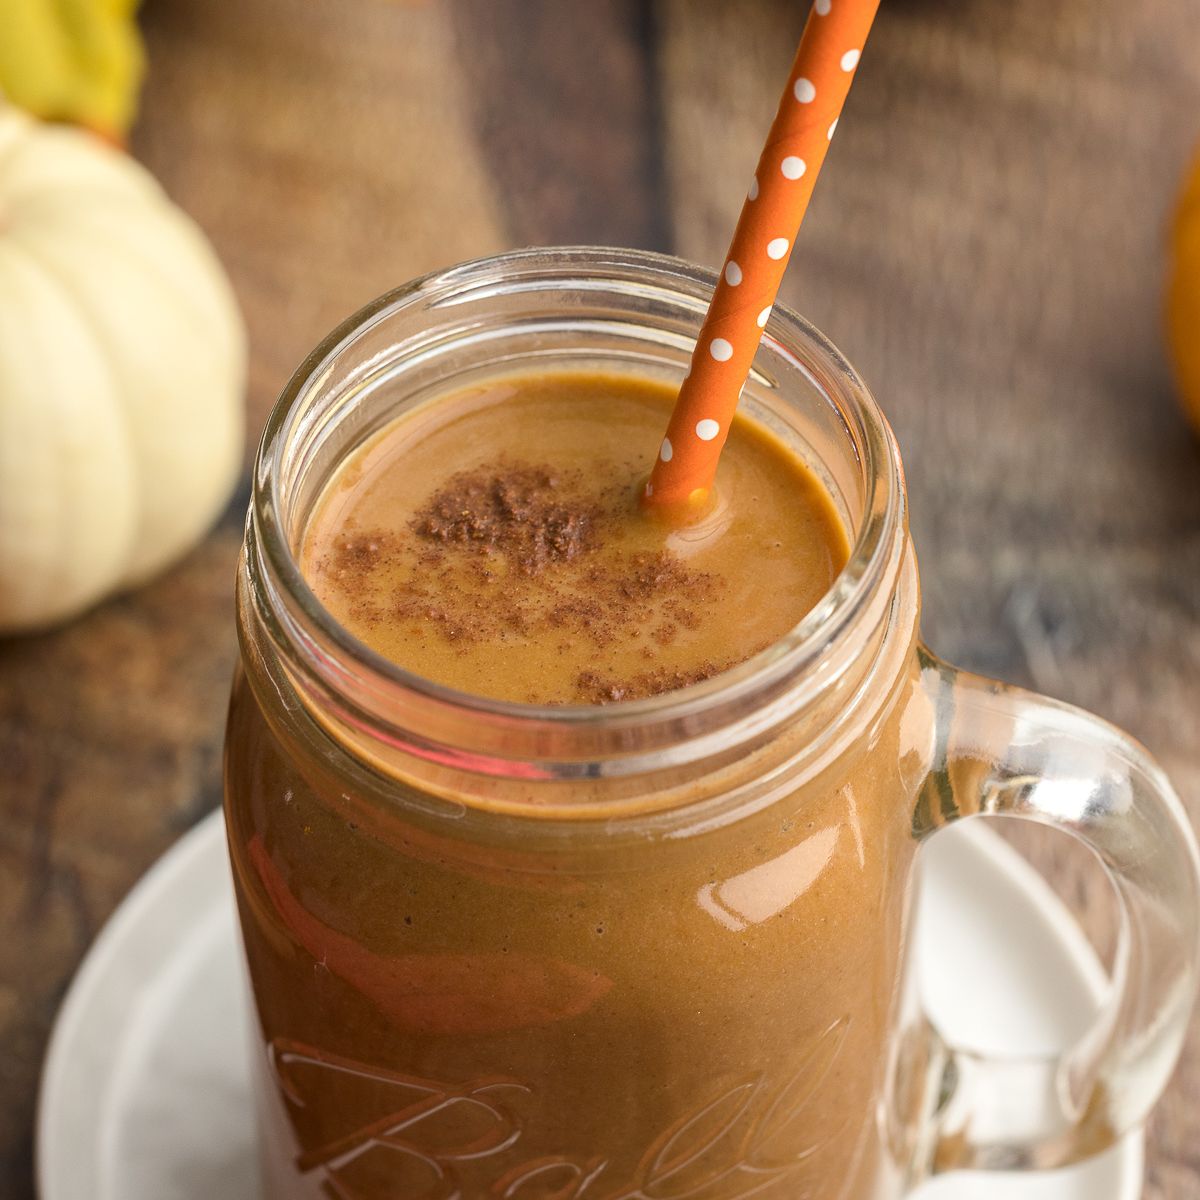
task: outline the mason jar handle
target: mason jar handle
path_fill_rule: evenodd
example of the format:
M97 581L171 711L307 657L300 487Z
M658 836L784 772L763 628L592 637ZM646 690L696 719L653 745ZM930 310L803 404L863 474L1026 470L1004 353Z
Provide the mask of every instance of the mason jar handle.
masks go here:
M987 814L1021 818L1064 831L1083 841L1103 865L1119 899L1119 933L1112 983L1103 1009L1084 1039L1061 1054L1030 1059L998 1058L950 1047L927 1021L918 1040L927 1110L914 1146L915 1178L957 1169L1047 1169L1071 1164L1096 1154L1142 1124L1167 1085L1182 1046L1200 972L1200 867L1195 838L1179 799L1160 768L1139 744L1102 720L1067 705L959 671L922 650L922 686L934 707L933 765L917 800L916 833L923 837L959 818Z

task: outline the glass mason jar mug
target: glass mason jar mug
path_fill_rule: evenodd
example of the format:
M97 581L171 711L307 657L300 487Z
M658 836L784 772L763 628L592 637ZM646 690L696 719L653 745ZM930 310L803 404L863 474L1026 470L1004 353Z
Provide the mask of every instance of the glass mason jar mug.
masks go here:
M450 269L385 295L333 333L298 370L271 416L259 454L238 589L242 665L234 685L226 753L226 814L240 917L258 1016L255 1073L267 1197L721 1200L737 1197L895 1198L930 1173L964 1167L1052 1167L1091 1155L1142 1121L1173 1070L1196 988L1200 887L1194 838L1166 779L1138 746L1100 720L1051 701L953 671L917 641L918 581L896 445L870 394L838 351L800 317L778 308L768 325L742 405L820 473L852 537L852 556L829 594L784 640L728 672L676 693L611 706L538 708L454 693L384 661L336 625L297 569L297 543L322 487L351 450L392 418L445 392L518 370L595 369L679 382L713 284L711 275L672 259L627 251L577 249L518 253ZM920 1012L905 962L910 880L920 843L947 822L979 813L1007 814L1062 828L1088 844L1108 870L1123 908L1112 996L1091 1035L1061 1058L997 1062L948 1047Z

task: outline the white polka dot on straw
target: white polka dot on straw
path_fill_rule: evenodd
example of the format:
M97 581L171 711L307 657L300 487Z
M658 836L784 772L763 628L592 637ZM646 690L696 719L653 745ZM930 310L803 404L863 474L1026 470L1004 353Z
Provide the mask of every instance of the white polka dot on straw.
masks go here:
M710 419L703 419L697 423L695 430L696 436L703 441L711 441L717 436L720 430L720 425L716 420Z
M814 85L809 79L802 77L796 80L793 89L794 96L798 102L805 104L811 103L816 98L816 90Z
M759 184L756 175L752 180L747 193L749 201L753 201L757 199L759 192Z
M764 328L772 312L772 306L769 305L762 309L757 318L757 324L759 328Z
M828 15L831 10L832 4L832 0L815 0L814 8L817 15L823 16Z
M714 360L722 362L727 361L732 357L733 351L733 346L727 339L721 338L714 338L710 345L710 354Z
M673 448L669 438L664 438L660 450L660 457L663 462L670 462L673 456Z
M782 259L788 251L789 243L787 238L780 237L771 240L768 244L767 249L768 257L774 260Z
M838 120L836 117L828 128L827 135L828 140L832 140L838 124Z
M848 72L853 71L858 64L861 53L859 49L852 49L845 52L841 57L840 64L843 71Z
M781 172L785 178L792 180L800 179L807 171L807 165L803 159L796 156L787 156L781 162Z
M742 282L743 274L741 267L736 261L731 260L726 264L724 275L726 282L732 286L738 286Z

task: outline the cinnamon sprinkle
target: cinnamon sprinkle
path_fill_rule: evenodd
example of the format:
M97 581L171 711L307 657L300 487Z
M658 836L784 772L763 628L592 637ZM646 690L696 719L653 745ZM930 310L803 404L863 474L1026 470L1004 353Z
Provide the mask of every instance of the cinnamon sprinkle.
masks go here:
M581 641L601 651L621 639L646 637L654 646L670 646L680 631L699 625L698 611L711 602L725 583L718 575L694 569L669 551L623 553L613 543L631 500L621 488L596 493L594 477L544 466L502 461L452 476L401 530L358 530L338 540L316 568L337 578L339 588L353 599L355 618L370 626L389 623L409 629L413 637L434 635L464 653L466 645L514 639L554 638L562 652ZM733 664L708 661L687 670L651 666L657 653L646 645L647 668L630 677L614 677L596 669L580 672L575 682L579 701L602 704L639 698L698 683Z
M570 495L558 473L547 468L515 465L499 473L488 469L456 474L412 520L410 527L421 539L505 556L527 575L541 574L549 565L570 562L595 546L598 510Z
M581 672L576 678L576 687L580 698L588 703L601 704L641 699L689 686L711 678L733 664L721 665L708 661L688 670L660 668L640 673L629 679L618 680L595 671Z

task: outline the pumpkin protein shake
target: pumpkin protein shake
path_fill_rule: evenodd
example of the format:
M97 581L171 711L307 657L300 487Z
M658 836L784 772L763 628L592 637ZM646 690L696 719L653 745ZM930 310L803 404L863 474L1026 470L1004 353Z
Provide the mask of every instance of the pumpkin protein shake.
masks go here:
M397 752L358 733L353 719L316 713L326 738L309 748L240 683L232 700L227 767L231 842L244 936L270 1067L257 1080L268 1200L483 1197L603 1199L870 1196L889 1170L872 1109L892 1052L912 811L899 732L910 671L902 647L870 709L869 732L825 774L790 783L788 760L812 735L805 726L753 748L718 749L703 767L610 781L470 778L432 754ZM296 538L299 567L327 613L375 653L417 675L467 694L609 714L718 675L786 635L824 595L848 557L847 539L833 502L810 468L763 426L739 416L725 446L712 505L687 526L671 526L638 506L647 460L675 392L638 375L560 370L495 376L423 402L350 449L326 480ZM710 794L763 794L764 808L683 838L644 834L618 849L605 822L610 784L673 820ZM421 816L433 796L461 819Z
M639 376L624 353L651 363L679 323L671 315L672 283L629 290L604 282L605 266L572 295L508 289L502 271L473 293L444 295L427 280L397 298L398 310L427 301L428 328L389 334L383 308L341 339L294 394L296 478L315 481L293 520L260 508L240 596L246 678L234 684L225 791L239 910L265 1052L256 1075L267 1200L871 1200L895 1196L905 1153L884 1116L901 1040L901 974L921 722L909 718L917 678L915 576L911 556L892 555L890 601L842 589L838 627L805 640L788 636L819 605L850 557L840 510L790 442L734 411L875 3L816 5L795 65L810 88L785 99L777 122L792 151L781 165L790 196L764 176L739 236L758 257L727 261L676 406L674 388ZM547 366L565 349L591 346L613 375ZM836 435L818 401L809 431ZM275 544L260 560L253 539L265 528ZM793 102L812 106L792 131L787 115ZM278 607L270 591L287 542ZM680 522L678 500L706 499ZM776 409L781 437L800 431Z

